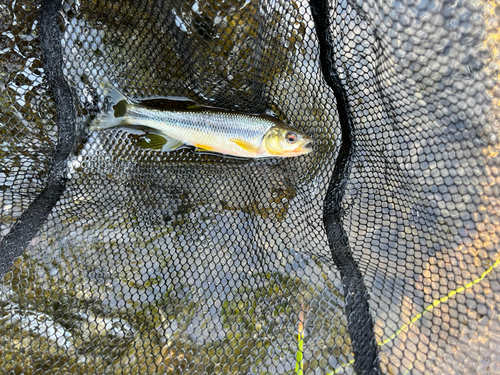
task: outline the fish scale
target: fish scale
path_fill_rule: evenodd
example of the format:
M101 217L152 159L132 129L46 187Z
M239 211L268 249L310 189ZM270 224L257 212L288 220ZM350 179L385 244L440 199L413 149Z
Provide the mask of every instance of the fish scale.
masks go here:
M136 106L130 106L127 111L127 117L130 122L139 123L145 126L150 126L156 128L164 124L168 124L172 132L199 132L208 136L214 135L218 137L239 138L260 140L263 134L276 124L266 118L254 115L239 114L221 110L205 111L207 110L196 112L196 110L188 111L165 111Z

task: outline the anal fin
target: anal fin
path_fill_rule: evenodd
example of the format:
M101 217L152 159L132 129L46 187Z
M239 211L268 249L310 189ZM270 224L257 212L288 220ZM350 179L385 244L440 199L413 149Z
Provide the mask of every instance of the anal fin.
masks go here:
M178 140L171 138L155 133L147 133L142 139L137 142L137 146L144 149L149 149L166 151L170 151L176 149L184 144Z
M207 145L199 144L194 144L195 148L196 147L195 151L214 151L216 150L212 147Z

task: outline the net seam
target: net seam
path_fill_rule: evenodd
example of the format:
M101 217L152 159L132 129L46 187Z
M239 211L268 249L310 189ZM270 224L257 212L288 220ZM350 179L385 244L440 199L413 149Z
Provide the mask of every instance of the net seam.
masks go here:
M331 25L329 17L331 9L328 5L326 0L310 0L310 5L320 49L320 64L324 79L333 92L337 103L337 108L341 130L342 140L332 176L325 196L323 221L332 255L333 260L341 275L345 301L345 307L348 320L348 331L351 338L351 347L354 354L354 368L357 374L379 374L380 370L377 346L368 301L368 295L362 275L350 249L348 237L343 227L344 210L342 204L350 173L355 147L355 140L353 132L353 123L350 114L348 101L335 65L335 56L334 45L330 32Z
M76 119L75 110L69 86L64 78L63 69L63 56L61 42L61 32L59 28L59 11L61 4L61 0L46 0L41 3L39 20L40 46L44 64L44 72L54 95L57 113L58 142L54 152L50 167L46 186L21 215L0 244L0 278L9 271L15 259L23 254L24 250L36 235L39 229L46 221L48 216L64 191L67 179L65 175L67 159L72 151L75 139L75 131L74 126Z

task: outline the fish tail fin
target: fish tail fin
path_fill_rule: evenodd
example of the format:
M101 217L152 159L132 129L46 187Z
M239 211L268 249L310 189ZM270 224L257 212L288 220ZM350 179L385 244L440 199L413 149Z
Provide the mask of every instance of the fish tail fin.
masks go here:
M109 98L107 109L97 116L97 117L91 124L89 128L92 131L98 131L120 126L141 130L146 134L137 142L137 146L144 149L149 149L167 151L171 151L179 148L186 147L183 142L170 137L158 130L144 125L133 123L129 116L129 111L135 103L108 81L102 81L101 86L105 95ZM131 114L133 118L133 111Z
M99 115L92 123L89 128L91 131L98 130L102 130L120 126L128 125L128 121L127 112L128 108L133 102L112 84L108 81L102 81L101 86L105 95L109 98L109 102L108 109Z

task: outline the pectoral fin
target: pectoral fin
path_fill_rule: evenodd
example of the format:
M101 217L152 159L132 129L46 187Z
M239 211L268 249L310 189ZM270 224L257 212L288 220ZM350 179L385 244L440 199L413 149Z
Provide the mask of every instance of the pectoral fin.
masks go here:
M246 141L239 139L230 139L230 141L231 141L239 146L245 150L251 153L256 154L258 153L258 148Z

